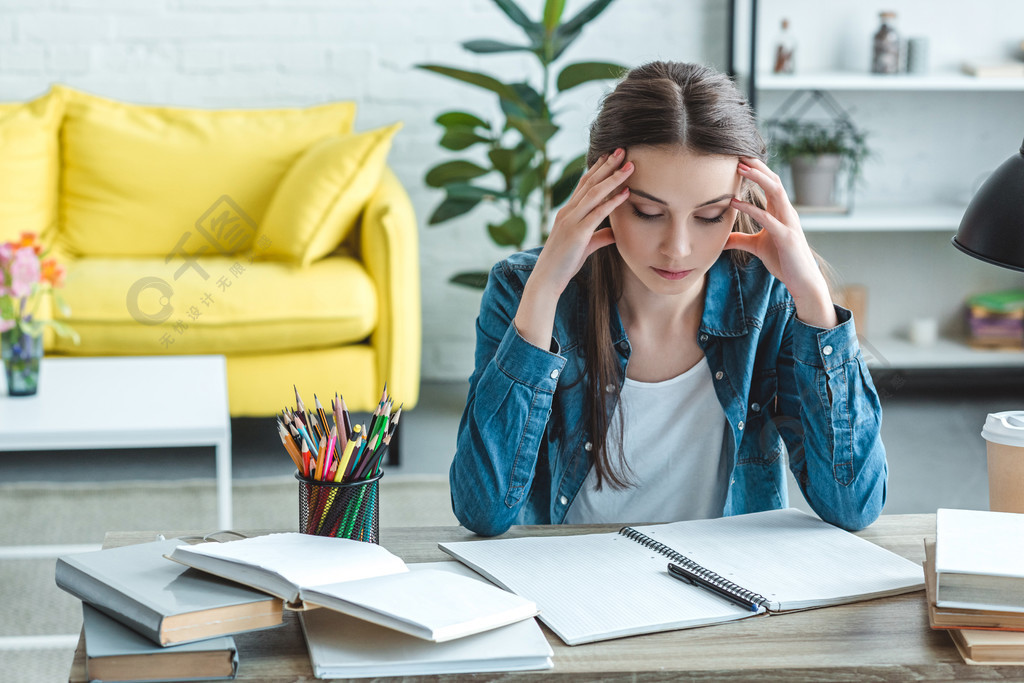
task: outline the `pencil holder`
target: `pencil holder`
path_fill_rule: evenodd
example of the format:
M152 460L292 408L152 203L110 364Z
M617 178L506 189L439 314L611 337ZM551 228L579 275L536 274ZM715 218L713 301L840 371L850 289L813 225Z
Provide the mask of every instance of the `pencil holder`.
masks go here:
M338 483L308 479L296 472L295 476L299 481L299 531L306 534L344 538L373 543L379 543L379 483L382 473L369 479L346 483Z

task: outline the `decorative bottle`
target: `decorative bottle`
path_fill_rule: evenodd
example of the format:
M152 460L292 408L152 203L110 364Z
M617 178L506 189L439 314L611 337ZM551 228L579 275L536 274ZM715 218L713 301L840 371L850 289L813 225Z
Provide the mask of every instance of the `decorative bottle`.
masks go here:
M781 24L781 29L777 39L776 44L773 72L776 74L792 74L795 70L795 53L796 43L792 33L789 28L789 23L788 19L782 19Z
M889 11L879 13L881 24L873 39L873 55L871 72L879 74L895 74L899 72L900 54L900 38L895 28L896 13Z

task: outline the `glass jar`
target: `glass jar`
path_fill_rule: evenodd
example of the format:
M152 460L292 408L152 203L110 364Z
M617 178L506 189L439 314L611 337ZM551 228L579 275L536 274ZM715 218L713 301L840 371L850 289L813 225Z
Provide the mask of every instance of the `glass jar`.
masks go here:
M880 12L880 26L873 38L873 44L872 73L881 74L894 74L899 73L900 59L900 37L895 27L896 13L890 11Z

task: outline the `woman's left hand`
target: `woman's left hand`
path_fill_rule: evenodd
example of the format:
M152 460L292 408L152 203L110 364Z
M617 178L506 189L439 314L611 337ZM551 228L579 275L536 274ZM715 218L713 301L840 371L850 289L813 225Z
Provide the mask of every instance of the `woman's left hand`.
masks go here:
M834 328L838 323L825 278L806 239L797 214L788 197L780 179L764 162L755 158L741 157L737 172L743 177L759 185L765 192L766 208L762 209L748 202L733 198L731 205L757 222L763 229L753 235L735 232L729 235L724 248L746 251L759 258L769 271L786 285L796 304L798 318L805 323L822 328Z

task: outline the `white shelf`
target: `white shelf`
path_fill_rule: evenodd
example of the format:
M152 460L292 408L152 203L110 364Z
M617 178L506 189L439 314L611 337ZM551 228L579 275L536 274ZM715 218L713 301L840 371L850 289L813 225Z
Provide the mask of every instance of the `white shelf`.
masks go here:
M966 206L929 203L929 204L911 204L895 206L855 206L853 211L847 214L801 213L800 218L803 229L808 232L853 232L938 231L955 232L958 228Z
M922 75L904 74L884 75L845 71L823 71L781 75L766 73L758 73L756 85L759 90L773 90L777 91L818 89L834 91L843 90L871 91L876 90L917 91L1017 91L1024 92L1024 78L1012 77L976 77L952 71L931 73Z
M972 348L962 341L941 338L932 346L915 346L907 340L893 337L876 340L869 337L861 340L862 350L869 367L881 369L936 369L1024 367L1024 350L996 350Z

